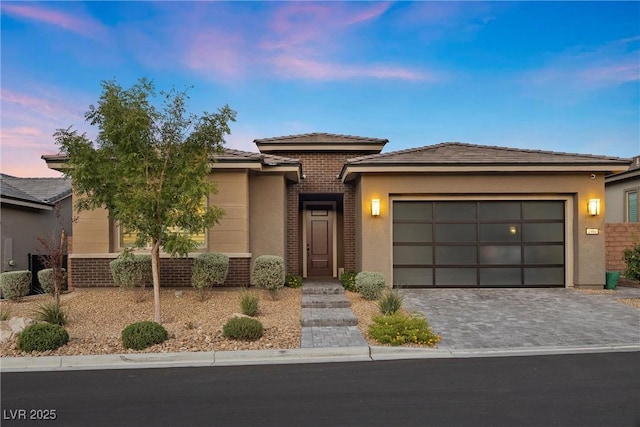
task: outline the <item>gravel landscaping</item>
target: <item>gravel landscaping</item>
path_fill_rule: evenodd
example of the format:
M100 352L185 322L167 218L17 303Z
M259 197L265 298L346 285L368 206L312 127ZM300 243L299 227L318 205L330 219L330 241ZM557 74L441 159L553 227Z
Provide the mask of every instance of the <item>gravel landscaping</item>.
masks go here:
M207 293L206 301L200 301L197 292L192 289L162 289L161 291L162 323L169 333L169 339L163 343L148 348L139 352L167 352L284 349L300 348L301 289L283 288L275 300L266 290L250 290L259 296L259 311L256 317L264 326L263 338L253 342L231 340L222 336L222 326L235 313L240 313L239 299L242 289L234 288L216 288ZM26 354L17 349L15 336L0 345L0 357L55 355L90 355L132 353L136 351L123 348L121 341L121 332L129 324L144 320L153 320L153 296L150 288L145 292L143 301L137 302L140 290L110 288L106 289L77 289L62 296L62 306L68 311L69 321L66 328L70 336L69 343L53 352ZM9 311L9 317L34 317L33 312L38 305L53 300L47 295L24 297L21 301L1 301L2 311Z

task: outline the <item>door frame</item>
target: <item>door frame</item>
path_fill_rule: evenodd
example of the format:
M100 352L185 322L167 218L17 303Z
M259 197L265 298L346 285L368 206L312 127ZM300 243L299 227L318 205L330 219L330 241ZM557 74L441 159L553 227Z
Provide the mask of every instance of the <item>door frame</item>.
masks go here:
M302 219L302 266L303 279L308 277L308 257L306 248L307 246L307 218L310 213L312 207L317 206L330 206L331 208L330 212L332 225L332 277L337 277L337 228L336 205L336 201L309 201L303 202Z

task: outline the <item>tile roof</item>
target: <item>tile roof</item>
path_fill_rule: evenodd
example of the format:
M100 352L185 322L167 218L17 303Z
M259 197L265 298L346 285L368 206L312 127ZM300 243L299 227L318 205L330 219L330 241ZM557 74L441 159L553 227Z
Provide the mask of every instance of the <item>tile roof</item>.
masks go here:
M291 164L297 164L301 162L297 159L255 152L250 152L233 149L229 149L225 148L223 153L214 155L214 159L218 161L260 161L268 165Z
M313 133L299 134L259 139L255 139L253 142L257 144L270 143L295 144L300 143L321 143L344 144L350 144L375 143L373 144L388 143L387 139L364 137L359 136L336 134L315 132Z
M20 178L4 174L0 174L0 192L3 197L29 202L52 205L58 201L63 199L71 194L71 180L68 178Z
M604 163L624 165L628 165L632 160L614 157L535 150L510 148L506 147L477 145L457 142L447 142L439 144L359 157L347 160L346 165L409 165L413 164L428 165L491 165L518 164L539 165L552 164L600 164Z

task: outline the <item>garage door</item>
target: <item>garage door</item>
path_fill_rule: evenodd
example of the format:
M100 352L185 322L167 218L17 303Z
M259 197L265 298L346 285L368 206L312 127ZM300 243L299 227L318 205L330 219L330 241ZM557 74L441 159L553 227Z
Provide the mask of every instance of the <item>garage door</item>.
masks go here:
M395 287L541 287L564 286L565 270L565 234L564 201L549 200L545 201L393 201L393 279Z

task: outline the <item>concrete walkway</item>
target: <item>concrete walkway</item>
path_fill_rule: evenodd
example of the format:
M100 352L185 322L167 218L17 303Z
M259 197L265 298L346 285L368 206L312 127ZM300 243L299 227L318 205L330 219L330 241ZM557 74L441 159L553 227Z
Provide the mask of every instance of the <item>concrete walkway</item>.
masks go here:
M600 345L640 345L640 309L616 301L621 298L640 298L640 288L620 287L616 291L605 294L588 294L572 289L547 288L543 289L418 289L401 291L405 297L404 308L426 315L435 332L443 337L438 349L481 349L564 347L580 347Z
M343 285L334 279L320 280L312 280L306 279L303 284L302 290L301 337L301 348L329 348L367 346L367 342L357 326L358 320L350 308L350 303L344 294Z

